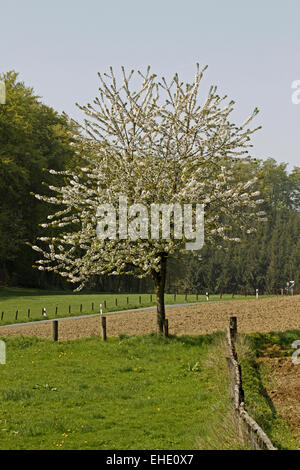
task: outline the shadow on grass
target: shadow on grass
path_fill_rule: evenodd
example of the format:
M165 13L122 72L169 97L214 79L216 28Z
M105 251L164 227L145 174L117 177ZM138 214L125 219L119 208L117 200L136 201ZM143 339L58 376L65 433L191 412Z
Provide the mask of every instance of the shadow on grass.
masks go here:
M286 352L290 350L290 346L292 342L300 337L300 331L294 330L284 332L258 333L255 334L243 335L249 347L247 352L242 353L239 359L242 367L242 378L245 395L245 404L248 411L269 436L276 447L283 450L294 448L294 437L287 423L278 412L268 392L267 387L271 380L269 368L265 363L261 363L256 360L260 357L265 356L264 351L267 346L279 345Z
M257 363L255 359L251 359L250 358L248 367L251 368L252 380L256 382L259 395L264 399L273 417L276 418L277 416L277 412L273 402L270 396L269 395L267 390L263 383L263 378L261 372L261 368L259 364ZM265 428L268 426L267 422ZM268 429L266 429L267 434L268 433Z

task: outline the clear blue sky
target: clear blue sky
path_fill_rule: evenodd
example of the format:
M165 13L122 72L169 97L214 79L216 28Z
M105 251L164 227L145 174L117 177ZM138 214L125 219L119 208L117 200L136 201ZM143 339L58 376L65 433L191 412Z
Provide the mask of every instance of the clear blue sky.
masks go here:
M78 119L82 116L75 103L85 104L95 97L99 86L97 72L103 72L111 65L115 68L123 66L143 69L149 64L156 73L168 76L177 71L184 80L192 80L196 62L209 65L203 85L205 92L210 84L217 84L220 91L236 101L236 109L234 117L237 122L247 117L256 105L261 111L256 123L264 128L255 136L253 154L260 158L273 157L279 161L289 162L290 166L300 165L300 105L291 104L291 82L300 79L300 0L206 0L83 0L2 0L0 4L0 73L14 69L20 73L20 78L35 89L45 103Z

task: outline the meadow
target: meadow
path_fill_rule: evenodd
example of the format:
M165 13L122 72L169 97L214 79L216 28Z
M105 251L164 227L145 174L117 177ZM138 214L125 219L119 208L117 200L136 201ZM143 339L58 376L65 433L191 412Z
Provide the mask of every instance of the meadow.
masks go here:
M222 333L195 337L182 336L166 338L154 335L110 338L106 343L95 337L59 343L47 339L23 338L7 339L7 364L1 366L0 397L0 449L7 449L225 449L238 449L243 448L236 435L231 415L231 406L225 357L222 344Z
M299 338L300 330L264 333L252 333L255 324L255 331L266 329L285 318L291 320L293 311L298 311L299 297L266 299L262 301L222 302L169 309L168 314L173 330L178 322L178 332L166 338L154 333L146 334L139 330L138 318L150 312L135 312L113 315L108 321L118 324L122 321L123 328L130 320L134 333L109 335L107 341L102 341L100 334L79 339L54 342L50 339L33 337L6 337L7 363L0 366L0 449L101 449L105 450L148 449L180 450L185 449L244 449L248 447L239 439L233 417L223 332L228 322L227 313L238 315L239 332L238 354L241 364L246 407L279 449L298 449L297 437L300 433L298 402L299 372L291 362L291 342ZM199 334L214 319L213 333ZM86 318L61 323L87 322ZM84 295L94 299L95 294L80 294L79 302ZM184 324L187 329L194 333L184 333ZM42 297L33 295L39 303ZM182 325L184 311L187 317ZM299 317L293 316L295 325ZM293 402L293 414L289 407ZM176 321L177 310L181 313ZM22 295L25 300L30 296Z

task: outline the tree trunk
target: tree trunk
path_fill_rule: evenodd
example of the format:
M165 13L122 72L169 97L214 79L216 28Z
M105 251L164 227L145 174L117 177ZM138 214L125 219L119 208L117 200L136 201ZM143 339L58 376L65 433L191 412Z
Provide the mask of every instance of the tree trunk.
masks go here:
M161 258L160 265L159 264L160 270L158 271L152 271L152 277L154 281L156 295L157 309L157 322L159 333L163 333L164 324L165 316L165 308L164 297L166 278L166 274L167 256L164 252L160 254Z

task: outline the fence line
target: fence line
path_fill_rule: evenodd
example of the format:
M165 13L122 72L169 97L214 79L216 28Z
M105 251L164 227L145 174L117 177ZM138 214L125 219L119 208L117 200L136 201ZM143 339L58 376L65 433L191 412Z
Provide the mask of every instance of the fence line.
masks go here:
M253 418L248 413L245 408L244 401L244 392L242 384L242 380L241 367L238 361L238 358L236 350L237 324L237 317L230 317L230 324L226 330L226 341L228 352L227 361L232 391L232 398L234 413L239 433L243 440L250 441L251 447L254 450L278 450L276 449L267 435Z
M40 307L31 308L25 307L16 310L10 309L5 311L1 304L0 317L1 322L11 320L11 324L18 322L22 319L27 320L38 320L41 316L49 319L54 318L64 318L64 309L67 315L72 317L83 313L87 315L95 312L99 312L99 306L102 305L103 309L103 313L110 313L114 305L119 311L126 310L131 305L136 309L138 305L146 307L155 305L156 299L156 294L141 294L143 295L133 294L127 296L124 294L111 295L110 298L98 299L99 304L95 303L95 300L74 305L70 304L59 305L48 307L47 303L42 309L41 315L36 312ZM177 293L172 294L166 293L171 299L169 306L174 302L186 303L188 305L206 300L207 301L218 301L215 297L219 296L221 301L224 294L212 294L213 298L210 298L210 293ZM297 295L298 291L294 291L289 295ZM256 296L252 293L251 298ZM278 290L274 293L278 295ZM247 293L243 296L247 297ZM232 295L233 299L235 294ZM226 294L227 296L231 294Z
M41 311L41 315L37 315L37 310L41 307L32 308L32 306L25 306L24 308L16 310L10 309L5 311L1 305L0 320L4 321L9 317L15 320L20 320L20 317L26 319L31 319L33 320L42 316L51 318L52 317L57 317L59 312L62 316L62 310L65 310L65 315L73 316L76 312L80 314L89 312L93 313L100 310L94 299L91 303L87 301L85 305L82 303L74 305L67 304L48 307L47 303ZM127 297L126 294L112 295L109 299L104 297L101 301L103 306L103 310L109 312L113 305L117 307L126 306L132 305L155 304L156 300L156 294L147 294L131 294ZM206 293L181 292L177 292L173 294L167 292L164 294L171 297L175 303L176 300L184 302L197 302L203 300L210 300L209 295L207 297ZM224 294L220 293L218 293L210 294L214 297L219 296L221 300ZM237 294L239 295L243 295L247 298L247 294ZM255 293L252 293L252 297L254 297ZM182 300L177 298L182 296ZM231 295L234 297L235 293Z
M101 320L101 334L103 341L107 341L107 318L105 315L99 314L101 315L95 315L98 316ZM53 341L59 341L59 320L55 319L53 320L49 320L49 321L52 325L52 337ZM168 338L169 336L169 325L168 320L169 319L165 318L163 324L163 333L164 337Z

